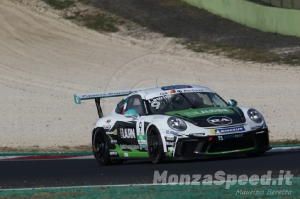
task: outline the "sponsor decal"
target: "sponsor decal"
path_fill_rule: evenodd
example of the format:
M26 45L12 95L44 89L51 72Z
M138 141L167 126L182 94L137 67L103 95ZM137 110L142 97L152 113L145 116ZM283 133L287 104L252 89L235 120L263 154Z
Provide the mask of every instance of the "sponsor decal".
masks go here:
M167 91L164 91L156 93L152 93L146 96L145 99L147 100L155 97L156 96L161 96L168 95L172 92L169 91L169 92L166 90L173 90L177 93L182 93L199 92L213 92L209 89L204 87L202 88L179 88L173 87L175 88L164 89L162 89ZM174 94L173 92L172 94Z
M170 90L169 93L171 94L175 94L177 92L174 90Z
M174 142L166 142L166 145L172 145L173 147Z
M174 141L175 139L175 137L165 137L166 141Z
M111 125L103 125L103 127L105 130L109 130L111 127Z
M117 144L117 140L111 140L111 144Z
M161 103L161 100L166 100L172 97L170 96L172 95L163 95L165 96L161 96L150 99L148 101L151 105L151 107L156 107L154 108L158 109Z
M107 135L113 135L115 133L113 132L106 132Z
M180 136L179 132L178 132L171 130L166 130L166 134L171 134L176 136Z
M82 98L93 98L107 96L109 95L104 93L102 94L94 94L82 95Z
M209 117L207 120L210 124L217 125L227 125L232 123L232 119L228 117L224 116L211 116L213 117Z
M176 111L166 112L166 114L171 115L179 114L180 115L191 118L203 116L213 115L226 114L234 114L234 111L229 108L201 108L197 109L191 109L179 111Z
M138 140L138 144L147 144L147 141L145 140Z
M116 152L110 152L110 155L118 155L118 153Z
M137 150L141 148L140 147L139 145L127 145L121 144L120 147L122 149L133 149Z
M142 144L144 145L140 145L140 150L146 150L147 152L147 144Z
M166 92L161 92L160 91L159 96L168 95L170 93Z
M156 102L159 101L166 99L172 98L171 97L171 95L164 95L166 96L161 96L149 99L148 100L149 103L155 102L156 100Z
M106 93L102 92L103 93L90 94L86 94L82 95L82 98L99 98L112 96L116 96L121 95L121 96L125 95L129 95L129 94L138 92L138 90L134 91L124 91L110 92Z
M202 92L205 90L203 89L197 89L194 88L190 89L184 89L180 91L184 93L191 92Z
M175 151L174 150L174 147L168 147L168 151L171 152Z
M120 128L120 137L123 139L129 139L127 138L131 139L135 139L136 138L135 131L133 128Z
M243 134L235 134L233 135L228 135L218 136L218 140L222 140L231 139L239 138L243 137Z
M146 140L146 136L144 135L138 135L137 138L139 140Z
M195 117L200 116L213 114L218 113L229 113L229 110L227 109L210 109L208 110L199 110L191 111L183 113L185 115L189 117Z
M189 134L189 136L201 137L205 136L205 133L192 133L194 134Z
M109 119L104 122L107 124L111 122L111 119Z
M124 157L129 157L128 153L124 153Z
M159 95L160 96L171 94L179 93L183 93L198 92L203 92L206 90L204 89L199 89L191 88L189 89L173 89L168 91L170 92L160 92Z
M240 132L245 131L245 130L244 126L236 126L238 127L223 128L215 129L215 132L218 133L227 133L236 132Z

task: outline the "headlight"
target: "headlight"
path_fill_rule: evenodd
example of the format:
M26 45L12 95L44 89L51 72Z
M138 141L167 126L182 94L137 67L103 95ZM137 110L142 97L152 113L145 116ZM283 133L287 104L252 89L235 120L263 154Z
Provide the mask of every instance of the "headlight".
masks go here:
M250 119L255 122L257 123L261 123L263 119L262 115L257 111L254 109L249 109L247 113Z
M170 128L174 129L172 130L183 131L187 129L187 126L185 122L181 119L174 117L170 117L167 122Z

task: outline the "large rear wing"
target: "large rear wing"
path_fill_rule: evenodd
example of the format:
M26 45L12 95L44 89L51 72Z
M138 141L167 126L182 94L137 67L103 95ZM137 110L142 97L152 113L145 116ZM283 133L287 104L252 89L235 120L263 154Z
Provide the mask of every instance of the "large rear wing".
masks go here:
M74 94L74 102L77 104L81 104L81 100L97 99L106 98L115 97L126 96L132 93L133 93L147 89L148 88L136 88L138 89L122 90L110 91L100 92L90 93L78 94Z
M74 94L74 102L77 104L81 104L81 100L86 100L95 99L95 102L97 109L99 117L99 118L103 117L103 113L102 109L100 105L100 99L103 98L117 97L126 96L132 93L133 93L147 89L148 88L137 88L139 89L122 90L110 91L102 92L90 93L78 94Z

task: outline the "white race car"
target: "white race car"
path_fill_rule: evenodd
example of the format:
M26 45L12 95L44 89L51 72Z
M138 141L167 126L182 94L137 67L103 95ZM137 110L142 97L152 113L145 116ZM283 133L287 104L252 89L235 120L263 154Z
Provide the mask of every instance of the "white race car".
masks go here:
M263 117L257 110L247 107L237 107L237 102L231 99L226 103L218 94L206 87L195 85L173 85L144 89L137 89L81 94L74 94L74 100L76 104L80 104L82 100L95 99L99 117L92 132L92 145L94 155L100 165L107 165L113 163L121 163L129 159L134 159L149 158L154 163L159 163L168 159L196 159L238 154L244 154L250 156L254 156L259 155L270 149L269 142L268 128ZM125 96L109 114L104 117L100 104L100 98L116 97Z

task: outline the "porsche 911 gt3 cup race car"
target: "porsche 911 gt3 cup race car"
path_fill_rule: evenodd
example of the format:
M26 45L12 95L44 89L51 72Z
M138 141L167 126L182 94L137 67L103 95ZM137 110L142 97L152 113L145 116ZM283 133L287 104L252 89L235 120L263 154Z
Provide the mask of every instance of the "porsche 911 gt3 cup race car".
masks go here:
M217 93L206 87L195 85L172 85L152 88L124 90L82 94L74 94L74 100L76 104L80 104L82 100L94 99L98 110L99 118L92 132L92 145L94 155L100 165L107 165L113 163L121 163L129 159L149 158L154 163L159 163L168 159L180 160L187 159L196 159L240 154L244 154L248 156L254 156L259 155L270 149L269 142L268 128L263 117L257 110L247 107L237 107L237 102L231 98L227 103ZM125 96L109 114L104 117L100 104L101 98L116 97Z

